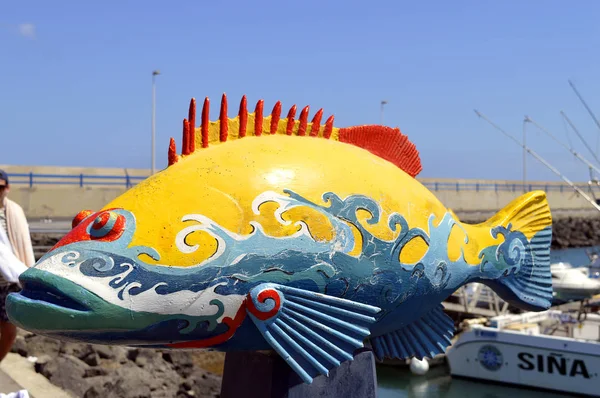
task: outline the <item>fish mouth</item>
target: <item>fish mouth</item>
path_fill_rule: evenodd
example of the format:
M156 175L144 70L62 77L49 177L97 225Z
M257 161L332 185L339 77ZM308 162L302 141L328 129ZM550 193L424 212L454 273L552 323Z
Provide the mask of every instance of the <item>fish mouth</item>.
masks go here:
M29 268L19 278L22 288L20 292L9 294L6 300L6 311L10 322L23 329L35 332L58 330L62 330L66 328L80 326L94 311L94 307L98 306L100 298L94 299L93 294L85 289L78 287L68 280L34 268Z
M62 309L71 310L82 312L89 311L89 307L85 305L79 300L65 293L56 287L45 282L45 281L30 277L26 275L21 280L22 290L16 294L29 301L59 307Z

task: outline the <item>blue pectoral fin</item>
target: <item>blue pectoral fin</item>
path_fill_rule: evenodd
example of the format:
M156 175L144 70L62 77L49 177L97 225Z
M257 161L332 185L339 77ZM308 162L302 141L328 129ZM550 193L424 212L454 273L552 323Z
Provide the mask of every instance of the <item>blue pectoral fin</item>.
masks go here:
M454 334L454 321L443 312L443 306L441 305L416 321L399 330L380 336L370 338L373 350L378 359L382 360L386 357L390 358L407 359L413 357L420 359L427 357L432 358L436 355L445 352L446 347L451 344L451 340Z
M330 370L346 360L352 360L354 351L363 346L363 340L371 334L369 328L376 320L373 316L380 312L379 308L352 301L304 290L271 283L266 283L257 286L250 291L247 306L249 315L265 339L274 349L307 384L312 383L313 378L321 374L328 375Z

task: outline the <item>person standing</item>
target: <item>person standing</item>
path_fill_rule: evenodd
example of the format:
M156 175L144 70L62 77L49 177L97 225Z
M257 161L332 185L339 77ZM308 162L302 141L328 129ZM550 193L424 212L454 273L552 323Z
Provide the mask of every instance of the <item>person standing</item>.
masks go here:
M8 174L4 171L0 169L0 244L8 245L18 259L28 267L32 266L35 262L29 227L22 207L7 197L10 189ZM21 286L17 283L11 283L0 276L0 360L1 362L10 350L15 340L17 332L16 326L9 322L6 311L5 306L6 299L9 293L21 291Z

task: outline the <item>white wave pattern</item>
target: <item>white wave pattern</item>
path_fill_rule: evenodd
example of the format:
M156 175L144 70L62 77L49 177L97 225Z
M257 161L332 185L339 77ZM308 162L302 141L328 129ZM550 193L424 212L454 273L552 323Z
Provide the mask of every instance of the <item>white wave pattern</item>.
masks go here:
M246 296L233 294L227 295L220 295L214 291L219 284L213 286L205 290L194 292L187 290L179 291L167 294L157 294L156 289L166 283L160 282L151 288L141 293L133 295L129 292L133 289L142 285L138 282L130 283L117 289L108 285L112 281L117 283L123 280L134 268L131 264L124 263L128 268L125 272L116 276L104 277L95 277L84 275L80 270L80 265L84 261L80 259L80 253L73 251L56 254L36 265L37 269L43 270L73 282L95 294L110 303L129 310L139 312L146 312L167 315L209 316L217 313L218 307L209 303L214 299L220 300L224 305L224 312L216 321L221 322L224 317L234 318ZM70 256L70 261L63 262L64 256ZM119 293L123 292L123 299L119 298Z
M233 250L227 250L228 245L244 242L258 235L268 237L264 231L263 225L251 220L250 224L255 230L249 235L241 235L227 230L208 217L198 214L189 214L182 217L182 221L194 221L200 224L189 226L180 231L175 238L176 247L184 254L191 254L200 248L199 244L191 245L186 242L186 238L191 234L197 231L207 232L217 241L217 249L213 255L192 267L196 267L211 263L220 258L226 253L230 255ZM274 214L276 220L282 225L287 226L291 225L291 221L284 220L282 214L292 208L306 206L306 204L272 191L267 191L257 196L252 203L252 209L255 214L260 215L260 206L269 202L275 202L280 205ZM302 221L298 221L293 224L301 229L292 235L281 237L269 237L275 241L279 241L281 245L273 245L272 253L262 253L266 254L276 254L285 241L305 238L316 243L310 232L307 224ZM341 234L341 239L337 239L330 244L334 250L344 250L348 247L347 234ZM223 260L221 266L233 265L241 259L245 254L236 253L234 258ZM168 264L157 264L166 266Z
M266 203L271 202L275 202L279 204L279 206L274 215L279 223L286 226L291 224L291 221L287 221L282 218L282 214L287 211L293 208L298 207L304 204L288 196L283 195L273 191L266 191L257 196L254 200L252 204L252 209L255 215L260 215L260 206Z

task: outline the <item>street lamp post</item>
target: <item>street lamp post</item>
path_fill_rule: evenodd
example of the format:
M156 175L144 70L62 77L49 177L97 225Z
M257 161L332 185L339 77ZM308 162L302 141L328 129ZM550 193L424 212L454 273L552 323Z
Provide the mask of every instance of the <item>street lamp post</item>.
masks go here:
M155 77L160 74L160 70L154 70L152 73L152 129L151 152L151 174L154 175L155 173L155 116L156 100L155 81Z
M381 125L383 125L384 121L384 105L385 105L389 102L386 100L382 100L381 103Z

